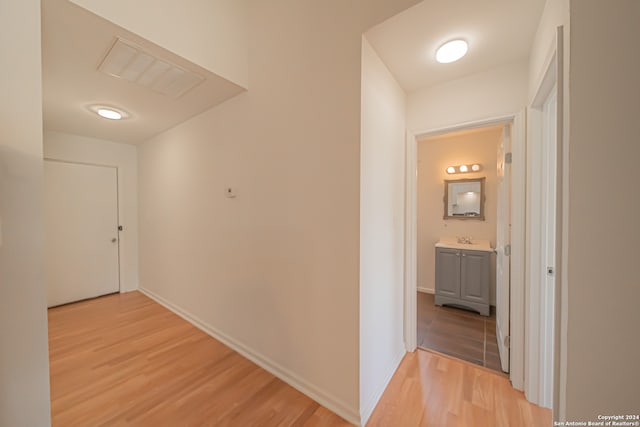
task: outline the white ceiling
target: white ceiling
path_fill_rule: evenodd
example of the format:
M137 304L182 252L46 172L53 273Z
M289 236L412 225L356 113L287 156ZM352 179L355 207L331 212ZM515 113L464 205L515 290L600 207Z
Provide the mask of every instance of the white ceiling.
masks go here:
M244 89L196 65L65 0L48 0L42 3L43 97L44 129L128 143L139 143L241 93ZM133 42L151 54L204 77L205 81L178 98L167 96L125 80L110 76L98 71L98 67L117 37ZM86 108L94 103L116 107L132 114L129 119L118 121L112 121L101 118Z
M42 1L43 93L44 127L48 129L127 143L139 143L241 93L244 89L160 47L101 18L66 0ZM527 58L540 15L544 5L544 0L426 0L369 30L365 35L403 88L408 92ZM178 65L205 78L204 82L176 99L126 81L99 72L97 68L117 37L138 45L153 55ZM469 54L459 61L449 64L439 64L434 60L436 48L447 40L462 37L470 43ZM120 121L111 121L100 118L86 107L93 104L102 104L120 108L131 114L130 118Z
M366 37L403 88L409 93L421 88L431 86L505 64L528 58L534 35L546 0L426 0L366 32ZM435 51L442 43L456 38L465 39L469 44L469 53L459 61L448 64L440 64L435 61Z

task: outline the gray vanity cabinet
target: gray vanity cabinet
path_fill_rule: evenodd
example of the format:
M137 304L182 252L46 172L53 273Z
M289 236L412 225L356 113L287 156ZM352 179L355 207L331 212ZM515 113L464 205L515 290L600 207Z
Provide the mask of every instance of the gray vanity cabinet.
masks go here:
M457 299L461 298L461 288L460 286L461 272L460 268L461 264L460 251L456 249L440 248L436 248L436 304L438 304L438 296L444 296Z
M491 252L436 247L436 266L435 301L436 305L454 305L472 309L487 317L490 311L489 298L490 266Z

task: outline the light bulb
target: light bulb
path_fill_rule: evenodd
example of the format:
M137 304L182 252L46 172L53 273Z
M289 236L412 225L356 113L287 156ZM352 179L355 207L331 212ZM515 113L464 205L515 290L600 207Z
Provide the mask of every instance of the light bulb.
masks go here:
M449 166L446 171L448 172L446 173L452 174L456 172L455 168L453 166Z
M457 61L461 58L467 53L468 49L468 45L466 41L462 40L453 40L444 44L437 50L436 55L436 60L440 63L449 63Z
M106 118L112 120L118 120L122 119L122 114L116 111L109 109L104 108L100 108L97 110L97 114L104 118Z
M468 172L468 166L466 165L463 165L459 166L459 171L464 173L467 172Z

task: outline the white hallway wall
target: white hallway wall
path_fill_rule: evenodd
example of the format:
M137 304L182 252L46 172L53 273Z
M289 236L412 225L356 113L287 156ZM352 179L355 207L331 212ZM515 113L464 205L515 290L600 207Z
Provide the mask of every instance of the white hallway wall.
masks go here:
M408 94L407 111L407 128L414 133L418 133L436 130L471 122L508 115L519 112L525 107L527 99L528 75L528 66L526 60L502 66Z
M404 195L406 114L406 97L404 92L366 39L363 39L362 64L362 131L360 177L360 391L360 409L363 422L367 420L405 353L403 332L404 260Z
M118 193L119 223L125 229L120 233L120 282L121 292L128 292L138 288L138 231L137 146L48 130L44 132L44 158L109 166L114 166L118 168Z
M315 1L303 3L285 0L266 2L249 2L248 28L250 91L144 143L139 149L140 233L140 286L189 313L350 421L359 422L361 408L359 358L360 171L361 35L367 28L416 2L412 0L368 2ZM235 187L238 196L232 200L224 197L225 186Z
M25 0L16 2L0 2L0 61L4 69L0 87L0 209L0 425L16 427L46 426L50 424L49 381L48 363L46 293L43 269L43 202L41 53L40 42L40 2L36 0Z

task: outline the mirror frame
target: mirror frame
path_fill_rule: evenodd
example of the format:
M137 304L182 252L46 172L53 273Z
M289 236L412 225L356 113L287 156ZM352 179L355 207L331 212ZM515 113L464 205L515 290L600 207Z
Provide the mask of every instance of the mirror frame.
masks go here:
M479 178L460 179L454 180L444 180L444 214L443 219L445 220L449 219L472 220L485 220L485 200L486 202L485 185L486 177ZM448 215L449 187L449 183L461 183L464 182L480 182L481 186L480 205L480 216L452 216Z

